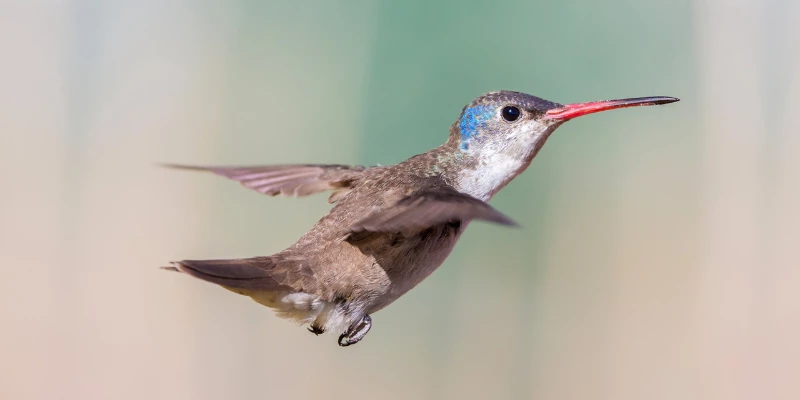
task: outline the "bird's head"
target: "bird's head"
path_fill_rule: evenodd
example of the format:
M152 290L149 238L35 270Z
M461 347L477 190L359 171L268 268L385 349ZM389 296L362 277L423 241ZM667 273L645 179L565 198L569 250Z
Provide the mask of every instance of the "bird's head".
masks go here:
M469 178L485 181L480 185L489 185L490 192L481 197L491 196L515 176L524 170L552 132L563 123L571 119L588 114L619 108L664 104L679 101L671 97L648 97L601 101L563 105L522 93L510 91L498 91L482 95L464 107L458 120L453 124L448 142L458 153L471 161L475 174Z
M574 118L589 114L618 108L664 104L679 100L671 97L648 97L562 105L527 94L510 91L498 91L482 95L464 107L458 120L454 125L450 135L455 136L459 149L468 153L501 151L510 147L531 145L540 139L544 139L562 123Z

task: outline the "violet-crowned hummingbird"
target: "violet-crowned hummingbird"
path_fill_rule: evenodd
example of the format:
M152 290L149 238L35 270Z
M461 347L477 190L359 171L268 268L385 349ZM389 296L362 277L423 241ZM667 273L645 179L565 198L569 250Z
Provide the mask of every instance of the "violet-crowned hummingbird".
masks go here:
M516 225L512 220L486 203L490 198L527 168L553 131L566 121L584 115L618 108L666 104L680 100L672 97L645 97L562 105L526 94L509 91L499 91L482 95L463 108L460 117L450 128L448 140L440 146L395 165L370 167L310 164L233 167L203 167L170 165L177 168L208 171L238 181L244 186L263 194L303 196L327 190L333 191L328 201L336 205L293 245L273 255L241 259L177 261L166 267L219 285L274 309L279 316L304 324L315 334L331 331L339 335L338 344L347 346L358 342L366 335L372 324L370 315L387 306L421 282L443 263L470 222L476 219L507 225Z

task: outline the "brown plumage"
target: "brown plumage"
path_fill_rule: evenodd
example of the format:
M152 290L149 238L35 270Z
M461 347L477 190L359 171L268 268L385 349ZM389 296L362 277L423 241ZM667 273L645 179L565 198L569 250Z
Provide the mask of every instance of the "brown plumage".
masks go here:
M631 99L564 106L521 93L502 91L481 96L462 110L461 118L451 127L447 143L393 166L368 167L312 164L236 167L203 167L168 165L173 168L206 171L240 182L244 186L263 194L303 196L324 191L334 191L329 200L335 206L292 246L271 256L229 260L184 260L167 267L219 285L275 309L280 316L311 325L310 329L315 335L330 330L340 333L339 344L345 346L359 342L369 330L372 321L369 315L383 308L414 287L443 263L469 222L476 219L513 226L514 222L485 202L526 168L549 136L561 123L574 116L625 106L659 104L677 100L669 98Z
M349 187L351 181L367 168L356 166L334 165L283 165L234 167L192 166L172 164L164 164L170 168L189 170L208 171L239 182L245 187L266 195L273 196L280 194L301 197L323 191Z

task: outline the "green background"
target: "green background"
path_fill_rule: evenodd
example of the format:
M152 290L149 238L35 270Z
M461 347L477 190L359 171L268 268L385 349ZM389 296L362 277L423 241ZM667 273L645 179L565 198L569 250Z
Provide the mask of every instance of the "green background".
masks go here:
M796 248L800 234L800 118L800 3L788 0L604 1L295 1L11 1L0 4L0 163L3 194L0 198L0 316L0 398L215 399L225 398L298 399L520 398L555 399L792 399L800 397L800 262ZM315 337L244 297L156 268L172 260L268 255L288 246L329 209L324 196L268 199L217 177L158 169L156 163L220 164L301 163L391 164L443 143L462 106L484 92L515 89L561 103L653 95L676 96L682 101L668 106L614 111L575 120L558 129L528 170L494 198L491 204L520 223L522 230L473 223L447 262L420 286L376 316L371 332L360 345L342 350L332 334Z

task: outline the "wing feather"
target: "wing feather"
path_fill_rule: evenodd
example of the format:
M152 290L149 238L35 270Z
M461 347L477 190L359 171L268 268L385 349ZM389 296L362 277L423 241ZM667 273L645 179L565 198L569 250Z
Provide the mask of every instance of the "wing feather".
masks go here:
M444 223L477 219L510 226L517 226L515 222L498 211L485 202L446 186L442 186L421 191L402 199L393 206L375 213L361 220L351 228L352 232L370 231L375 232L415 232Z
M269 196L280 195L300 197L328 190L345 190L351 188L367 168L359 166L312 164L230 167L204 166L195 166L168 164L167 167L186 170L207 171L239 182L245 187ZM342 196L333 196L328 200L332 203Z

